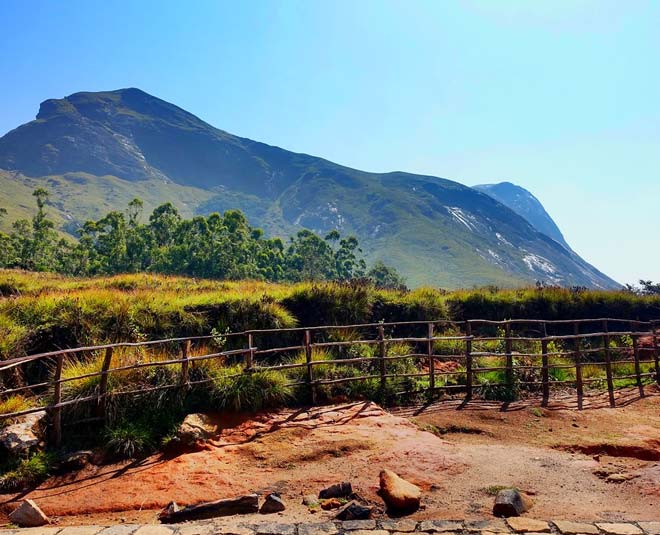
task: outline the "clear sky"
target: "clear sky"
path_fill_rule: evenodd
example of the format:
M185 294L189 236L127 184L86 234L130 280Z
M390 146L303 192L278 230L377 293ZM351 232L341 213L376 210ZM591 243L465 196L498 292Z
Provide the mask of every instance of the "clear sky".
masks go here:
M530 189L544 204L576 251L621 283L660 277L660 2L631 0L484 0L380 1L359 0L185 1L0 0L0 134L34 118L41 101L77 92L137 87L191 111L213 125L236 134L369 171L403 170L450 178L469 185L508 180Z

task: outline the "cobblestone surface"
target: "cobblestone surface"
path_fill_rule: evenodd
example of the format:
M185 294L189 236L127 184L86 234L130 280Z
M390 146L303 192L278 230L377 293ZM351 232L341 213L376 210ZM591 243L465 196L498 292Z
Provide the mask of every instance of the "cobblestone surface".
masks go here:
M13 529L0 529L0 535L412 535L416 533L423 535L439 533L450 535L500 535L504 534L545 535L549 533L553 535L660 535L660 521L648 522L595 522L546 521L524 517L504 521L500 519L477 521L428 520L419 522L408 519L395 519L295 524L268 522L246 524L239 528L227 529L215 524L212 520L196 523L188 523L177 525L161 525L157 524L141 525L124 524L111 526L75 526L66 527L46 526L39 528Z

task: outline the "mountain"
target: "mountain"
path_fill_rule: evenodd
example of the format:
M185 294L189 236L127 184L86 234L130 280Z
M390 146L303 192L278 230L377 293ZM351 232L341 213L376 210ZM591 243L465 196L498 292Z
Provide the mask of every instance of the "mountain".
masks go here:
M180 108L137 89L78 94L42 103L36 119L0 137L0 205L10 210L10 218L29 212L33 203L30 191L39 184L51 191L51 204L60 227L71 232L85 219L99 216L109 209L123 209L132 196L142 197L148 210L165 201L173 201L185 215L238 208L245 212L253 225L263 227L268 233L287 236L303 226L322 233L335 229L357 235L369 260L381 259L401 270L411 286L426 284L453 287L493 284L515 287L541 280L555 284L611 288L618 284L546 234L538 231L524 218L489 195L447 179L399 172L371 173L345 167L317 157L295 153L221 131Z
M536 230L550 237L568 249L570 248L560 230L554 221L547 212L539 200L530 192L524 188L509 182L502 182L495 184L486 184L474 186L474 188L487 194L511 209L519 215L526 219Z

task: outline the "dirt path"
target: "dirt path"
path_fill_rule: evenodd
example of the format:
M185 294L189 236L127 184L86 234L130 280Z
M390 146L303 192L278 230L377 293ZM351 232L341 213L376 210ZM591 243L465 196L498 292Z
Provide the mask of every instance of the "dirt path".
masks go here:
M414 518L481 518L490 516L493 486L512 485L535 494L536 503L530 515L543 518L660 520L660 391L649 388L647 398L637 400L634 392L622 393L620 409L592 408L579 412L561 401L544 410L529 403L511 405L472 403L463 408L451 402L386 412L370 402L301 410L287 410L240 419L217 415L225 429L202 450L169 459L156 455L137 463L88 467L76 474L52 479L26 496L35 500L62 524L154 521L156 512L172 499L183 505L256 491L279 490L289 509L275 518L281 521L321 521L331 517L331 512L310 513L301 503L301 497L340 480L350 480L361 496L379 506L383 504L376 493L380 468L390 468L424 488L424 507ZM633 478L620 484L605 481L608 474L624 474ZM1 510L9 511L21 497L7 496ZM591 399L586 407L600 407L603 400Z

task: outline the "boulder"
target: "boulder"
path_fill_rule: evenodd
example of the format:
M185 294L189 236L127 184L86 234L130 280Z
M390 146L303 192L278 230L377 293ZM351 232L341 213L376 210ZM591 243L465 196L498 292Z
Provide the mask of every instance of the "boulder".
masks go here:
M186 416L184 420L178 428L174 438L167 448L175 451L179 448L192 448L216 435L219 431L218 427L209 416L199 413L194 413Z
M342 521L361 520L365 520L370 518L372 513L372 508L364 506L355 501L351 501L339 511L335 518Z
M417 510L420 506L421 492L420 488L400 477L390 470L382 470L380 473L380 494L388 507L388 511L396 513L411 513Z
M206 502L181 508L179 508L175 502L171 502L158 516L159 520L163 523L174 523L192 520L202 520L216 517L243 514L255 513L259 512L258 495L251 494L230 499L224 499L211 502Z
M509 488L507 489L503 489L498 492L493 509L493 515L500 517L514 517L519 516L530 509L532 505L532 500L514 488Z
M56 468L59 472L66 472L75 470L79 470L90 464L94 456L94 451L82 450L64 455L57 463Z
M322 499L349 497L353 493L352 486L350 482L341 482L324 489L319 492L319 498Z
M21 527L38 527L50 523L49 519L38 506L34 501L28 499L22 502L17 509L8 515L9 521Z
M18 457L25 456L41 447L43 440L43 435L45 427L44 422L46 415L45 411L38 411L21 417L16 421L0 430L0 449L5 456L10 457Z
M284 511L286 507L279 494L275 493L272 493L267 495L264 502L261 507L259 511L262 514L269 514Z

